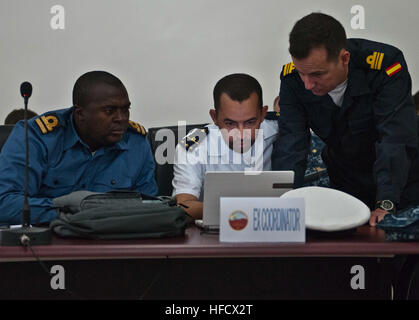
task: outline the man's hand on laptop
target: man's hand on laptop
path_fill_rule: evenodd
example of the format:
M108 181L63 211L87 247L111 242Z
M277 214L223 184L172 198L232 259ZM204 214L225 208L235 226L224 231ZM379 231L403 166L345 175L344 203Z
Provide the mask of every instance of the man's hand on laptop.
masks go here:
M184 193L182 194L177 194L176 196L177 204L181 206L194 220L197 219L202 219L203 211L203 204L196 196L189 194Z

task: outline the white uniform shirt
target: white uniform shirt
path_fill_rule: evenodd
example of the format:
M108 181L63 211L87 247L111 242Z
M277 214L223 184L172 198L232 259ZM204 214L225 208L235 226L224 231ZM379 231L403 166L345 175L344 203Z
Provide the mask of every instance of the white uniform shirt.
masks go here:
M266 120L261 123L260 128L263 132L259 131L254 143L250 149L244 153L239 153L232 150L225 142L220 131L219 127L213 124L207 125L208 131L207 135L203 138L190 149L187 151L184 145L178 144L176 148L176 153L174 166L173 195L184 193L193 195L202 201L204 181L206 171L244 171L249 170L262 171L267 171L271 170L271 158L273 143L277 139L278 133L278 124L276 120ZM194 129L187 136L194 136Z

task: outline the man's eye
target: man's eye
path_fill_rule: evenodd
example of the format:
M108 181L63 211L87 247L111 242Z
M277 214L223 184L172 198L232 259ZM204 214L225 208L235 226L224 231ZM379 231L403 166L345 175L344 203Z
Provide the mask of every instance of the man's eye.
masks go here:
M119 107L121 108L115 107L105 107L103 110L105 114L109 115L113 115L117 110L118 109L120 109L121 112L126 114L129 113L130 107L128 106L126 107Z

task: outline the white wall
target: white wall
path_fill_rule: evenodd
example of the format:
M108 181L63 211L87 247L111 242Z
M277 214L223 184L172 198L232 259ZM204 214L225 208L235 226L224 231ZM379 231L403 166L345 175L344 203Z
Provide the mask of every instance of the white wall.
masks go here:
M419 89L419 58L418 23L419 2L412 0L334 0L143 0L0 0L0 123L11 109L22 107L23 103L19 93L20 83L27 80L33 84L34 90L29 107L39 113L59 108L71 106L71 94L74 81L83 73L92 70L106 70L118 76L127 87L132 104L131 118L147 127L176 124L179 119L192 123L210 122L208 110L212 103L212 91L215 84L224 75L235 72L249 73L259 80L264 90L264 102L271 107L279 87L279 75L282 65L290 61L288 50L288 34L296 20L313 11L321 11L332 15L342 22L349 37L367 38L396 45L403 50L412 76L414 93ZM49 24L54 15L49 12L54 5L62 5L65 11L65 30L53 30ZM365 29L353 30L350 22L353 15L350 10L355 5L362 5L365 9Z

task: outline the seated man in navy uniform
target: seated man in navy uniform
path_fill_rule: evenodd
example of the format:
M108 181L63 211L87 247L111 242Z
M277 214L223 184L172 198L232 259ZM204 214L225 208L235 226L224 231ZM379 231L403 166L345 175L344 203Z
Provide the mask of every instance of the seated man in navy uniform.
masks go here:
M232 74L226 76L217 82L213 90L214 108L210 110L210 115L214 123L200 129L193 130L177 145L174 167L173 192L178 203L184 206L186 211L195 219L201 219L203 212L203 188L206 171L263 171L271 170L271 157L273 142L278 138L277 117L275 113L267 115L268 106L263 106L262 95L262 89L258 81L250 75L244 74Z
M46 223L56 218L57 212L53 205L53 199L80 190L103 192L120 189L137 191L154 196L158 190L154 177L154 159L143 127L129 120L130 110L130 103L126 89L120 80L108 72L94 71L83 75L76 81L73 91L73 107L45 113L28 121L29 151L29 185L28 192L31 211L31 223ZM4 147L0 155L0 224L19 224L21 220L21 211L24 197L25 183L25 163L24 122L20 121L16 125Z
M295 187L302 187L310 139L310 128L327 144L322 152L322 157L328 171L331 187L349 193L366 203L371 209L370 225L374 226L389 212L419 203L419 166L417 158L418 134L415 111L411 91L411 80L405 60L401 51L391 45L360 39L347 39L343 26L333 17L320 13L312 13L297 22L290 33L290 53L294 62L286 64L282 70L280 91L281 113L279 120L279 139L274 147L272 165L274 170L294 170L296 174Z

